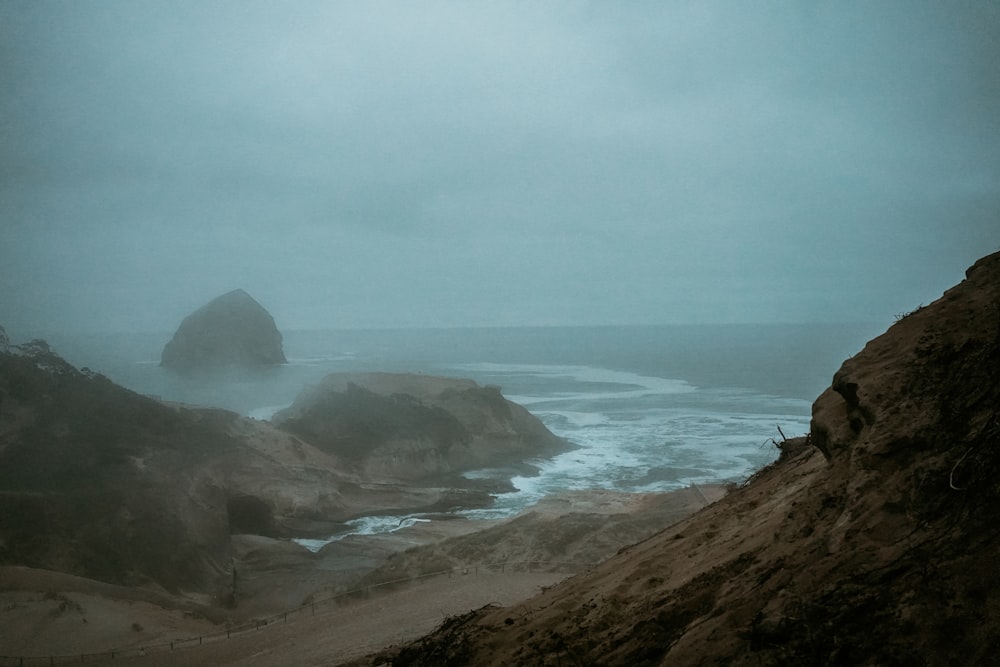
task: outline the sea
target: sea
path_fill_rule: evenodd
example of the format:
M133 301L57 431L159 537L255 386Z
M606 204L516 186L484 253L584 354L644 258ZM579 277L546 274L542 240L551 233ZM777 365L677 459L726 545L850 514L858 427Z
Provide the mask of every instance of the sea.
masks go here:
M261 371L205 376L182 375L159 366L160 354L172 332L47 337L54 350L78 367L87 367L136 392L172 401L226 408L257 419L267 419L329 373L363 371L405 372L466 378L500 387L505 397L526 407L553 432L576 445L575 450L534 462L540 472L512 479L516 491L496 495L493 507L464 512L473 518L500 518L515 514L547 494L570 490L603 489L627 492L660 492L708 482L740 482L777 457L776 440L808 433L811 403L829 384L840 364L886 327L875 323L847 324L777 324L284 331L287 364ZM371 533L412 524L419 516L360 518L348 532ZM487 475L490 471L470 471L468 476Z

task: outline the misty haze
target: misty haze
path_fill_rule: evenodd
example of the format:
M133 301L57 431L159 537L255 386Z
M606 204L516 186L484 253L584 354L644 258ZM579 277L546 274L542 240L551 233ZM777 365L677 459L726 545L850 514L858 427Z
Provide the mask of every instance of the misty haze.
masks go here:
M997 545L976 527L990 525L997 489L997 293L1000 277L1000 12L994 3L481 3L0 0L0 643L0 664L86 655L88 660L164 664L562 664L692 664L695 642L713 643L718 660L767 664L940 664L942 654L975 665L1000 644L993 621L969 629L971 608L1000 619L1000 602L990 586L959 578ZM943 603L914 578L932 566L954 585ZM873 617L884 621L879 640L851 641ZM885 590L872 616L846 620L852 608L874 609L866 591ZM936 527L962 524L965 537L948 543ZM865 578L888 561L900 565L876 582ZM961 619L945 630L938 603Z

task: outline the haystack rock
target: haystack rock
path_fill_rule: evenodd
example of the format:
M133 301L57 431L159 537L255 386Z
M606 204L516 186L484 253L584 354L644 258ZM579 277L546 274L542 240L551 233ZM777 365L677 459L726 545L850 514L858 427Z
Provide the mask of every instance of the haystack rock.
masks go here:
M184 319L170 342L163 348L160 365L171 368L186 369L229 367L262 367L286 363L282 345L282 336L269 312L241 288L216 298Z

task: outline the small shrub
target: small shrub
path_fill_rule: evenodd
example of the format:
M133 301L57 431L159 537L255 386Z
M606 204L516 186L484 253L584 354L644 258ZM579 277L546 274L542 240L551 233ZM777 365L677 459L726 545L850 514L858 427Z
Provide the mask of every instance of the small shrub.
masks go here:
M914 314L918 312L924 308L922 304L917 306L918 307L911 311L903 313L897 313L895 316L895 321L899 322Z

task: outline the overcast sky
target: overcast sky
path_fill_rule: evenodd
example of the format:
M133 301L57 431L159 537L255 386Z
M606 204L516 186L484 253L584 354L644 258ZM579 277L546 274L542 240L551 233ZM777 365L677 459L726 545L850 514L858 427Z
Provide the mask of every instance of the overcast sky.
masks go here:
M1000 249L1000 5L989 2L332 2L0 0L0 321L12 334L47 330L172 331L186 314L223 292L242 286L268 308L282 329L311 328L720 322L882 321L934 299L981 256Z

